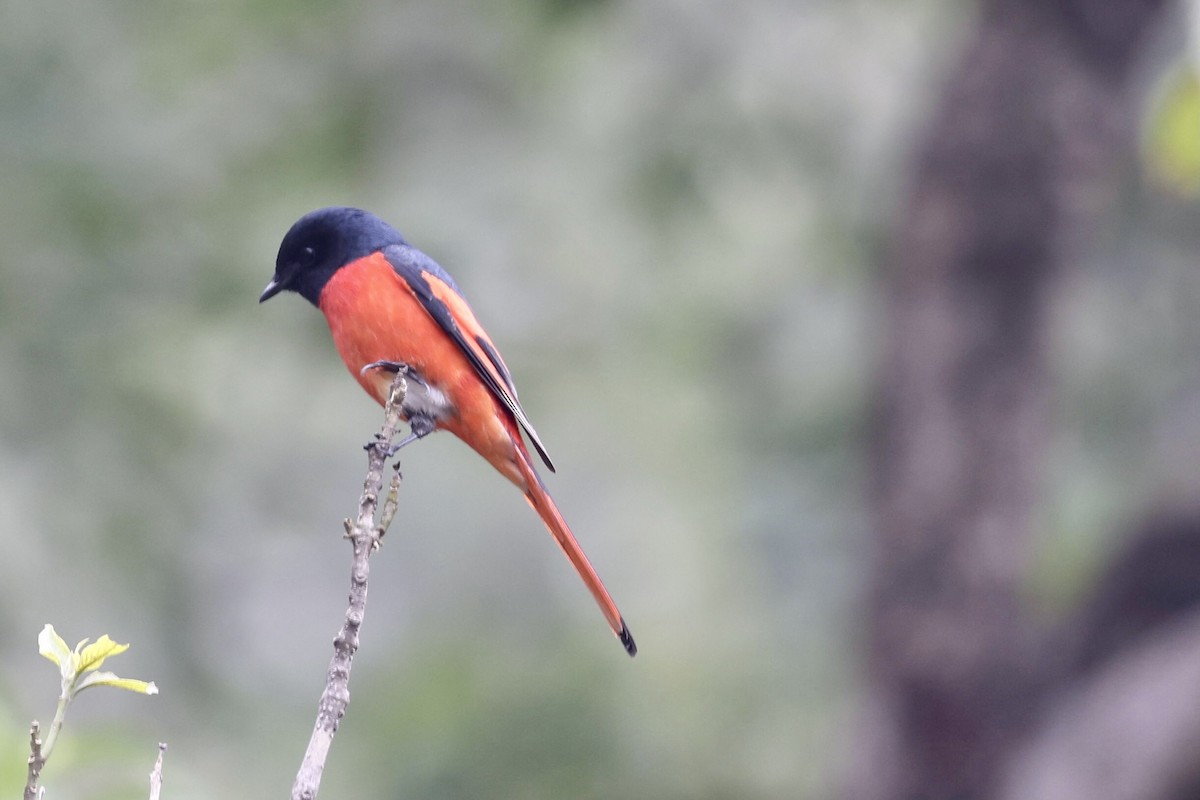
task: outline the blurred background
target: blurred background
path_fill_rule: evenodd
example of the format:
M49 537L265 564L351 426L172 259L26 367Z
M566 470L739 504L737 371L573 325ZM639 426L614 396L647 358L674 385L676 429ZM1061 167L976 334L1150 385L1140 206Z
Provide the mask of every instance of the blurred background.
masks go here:
M1105 632L1126 641L1177 617L1200 595L1194 509L1200 451L1200 205L1196 8L1159 0L508 0L488 2L0 2L0 769L7 793L23 784L30 720L52 717L58 677L35 638L48 621L71 643L106 632L132 649L108 665L121 675L156 680L158 697L90 691L74 707L44 779L52 797L109 798L141 795L158 741L168 741L166 794L174 798L279 796L289 788L306 744L347 593L350 553L340 521L353 513L380 412L344 370L317 310L292 294L258 306L281 237L300 214L331 203L376 211L452 272L512 368L526 408L558 464L547 484L627 617L642 652L631 662L521 496L462 444L445 434L404 450L401 513L375 561L351 703L326 769L322 797L650 798L988 797L1035 778L1056 720L1086 720L1087 674L1104 680ZM1177 789L1200 770L1186 758L1153 774ZM1153 600L1119 626L1112 619L1175 568ZM1133 541L1147 544L1143 571L1114 568ZM1142 576L1122 592L1106 576ZM1061 697L1084 706L1058 718Z

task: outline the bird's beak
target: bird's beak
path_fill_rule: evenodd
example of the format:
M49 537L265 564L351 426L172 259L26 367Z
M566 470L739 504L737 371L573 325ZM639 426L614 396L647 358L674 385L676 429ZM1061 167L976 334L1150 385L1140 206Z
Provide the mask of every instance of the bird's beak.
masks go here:
M286 282L275 275L271 280L260 295L259 302L261 303L271 298L286 288Z

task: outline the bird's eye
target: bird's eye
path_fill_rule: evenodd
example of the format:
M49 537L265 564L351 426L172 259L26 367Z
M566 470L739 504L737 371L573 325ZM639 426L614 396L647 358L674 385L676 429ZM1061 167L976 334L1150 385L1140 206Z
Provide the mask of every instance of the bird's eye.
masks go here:
M310 246L307 246L301 249L298 261L301 268L306 268L312 266L316 261L316 252L314 248Z

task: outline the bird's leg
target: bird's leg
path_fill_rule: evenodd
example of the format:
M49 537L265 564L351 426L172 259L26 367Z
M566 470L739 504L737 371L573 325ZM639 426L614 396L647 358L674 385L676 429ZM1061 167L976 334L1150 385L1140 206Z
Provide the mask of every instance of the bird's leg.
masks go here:
M400 441L387 447L385 453L385 458L391 458L403 447L428 435L436 430L436 424L432 418L423 414L414 413L408 415L407 420L411 429L410 434ZM364 374L373 369L380 369L392 374L403 373L407 379L423 386L427 385L418 372L405 363L385 360L381 360L366 364L360 370L360 374ZM375 441L363 446L365 450L381 445L381 442Z
M413 414L408 420L411 430L410 434L400 441L388 447L387 457L392 457L403 447L428 435L436 430L436 426L432 418L422 414Z
M360 370L360 375L365 375L369 370L379 369L391 374L404 374L405 378L424 385L417 372L405 363L386 360L380 360L363 365ZM399 443L386 446L383 453L384 458L390 458L402 447L412 441L425 435L431 431L424 431L420 435L416 435L418 423L415 419L409 419L413 432ZM377 447L384 447L384 442L377 433L374 440L364 445L364 450L370 450Z

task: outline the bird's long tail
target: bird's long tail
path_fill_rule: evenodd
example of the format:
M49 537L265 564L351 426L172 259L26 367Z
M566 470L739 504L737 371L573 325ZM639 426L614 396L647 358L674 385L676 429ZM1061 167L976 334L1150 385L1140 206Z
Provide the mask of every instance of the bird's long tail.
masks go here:
M518 448L517 465L528 487L524 497L541 518L566 556L570 561L595 599L612 630L631 657L637 654L637 646L615 603L575 538L566 522L529 461L529 457L523 448Z

